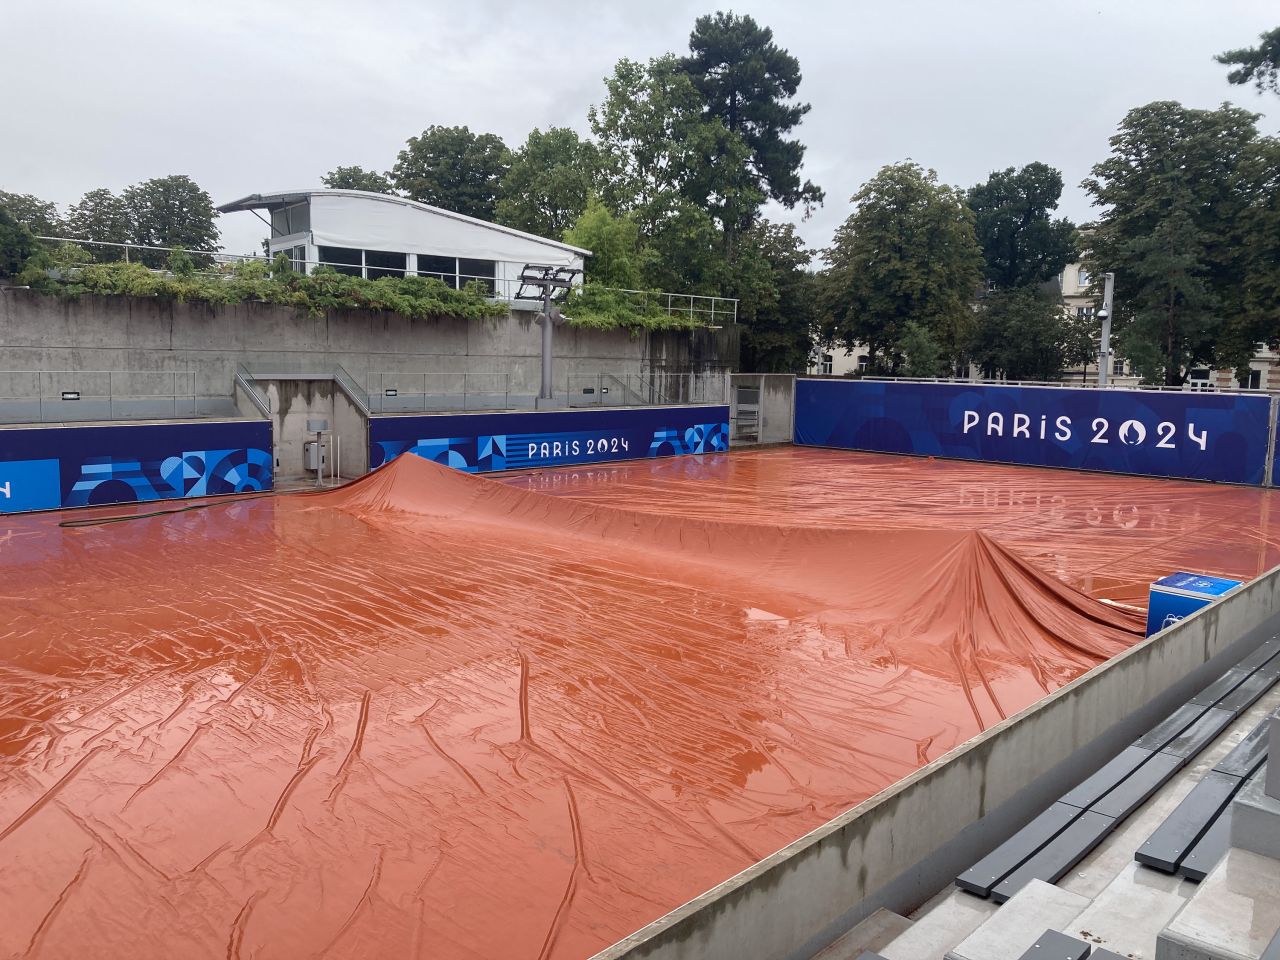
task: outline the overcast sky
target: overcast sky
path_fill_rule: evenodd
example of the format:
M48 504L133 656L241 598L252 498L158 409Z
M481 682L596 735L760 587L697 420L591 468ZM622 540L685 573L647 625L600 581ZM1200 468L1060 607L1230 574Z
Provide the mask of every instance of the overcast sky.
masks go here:
M219 204L255 192L318 185L320 175L342 163L387 171L407 138L434 123L496 133L515 148L533 126L564 125L587 133L586 114L616 61L685 51L695 17L717 8L707 0L563 0L557 3L452 2L219 0L215 3L139 0L117 3L43 1L5 4L0 54L3 124L0 128L0 190L35 194L64 208L92 188L120 189L139 180L176 173L191 175ZM1275 0L894 0L830 2L756 0L731 6L773 28L776 41L799 59L804 77L799 96L813 108L796 132L808 148L805 174L827 191L827 203L800 230L811 247L823 247L849 211L849 196L882 165L909 158L937 170L942 180L967 187L995 169L1040 160L1062 169L1067 186L1061 211L1079 222L1092 216L1080 184L1128 108L1164 98L1207 108L1228 100L1262 113L1265 133L1280 129L1280 99L1229 85L1214 53L1255 43L1259 34L1280 25ZM265 229L250 213L221 217L224 246L233 253L254 250Z

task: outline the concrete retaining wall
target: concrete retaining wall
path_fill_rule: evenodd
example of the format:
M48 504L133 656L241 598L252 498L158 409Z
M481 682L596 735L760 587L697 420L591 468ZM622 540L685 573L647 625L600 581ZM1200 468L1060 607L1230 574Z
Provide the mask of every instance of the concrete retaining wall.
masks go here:
M0 286L0 370L41 371L68 370L193 371L198 395L230 397L236 364L283 373L329 372L339 363L358 379L385 372L440 372L508 375L512 395L537 395L540 377L540 329L527 311L490 321L454 319L413 320L393 314L368 311L334 311L318 318L287 307L256 303L219 306L141 298L89 296L68 300ZM735 367L738 359L738 329L633 334L624 330L602 331L563 326L556 331L556 389L567 390L571 378L602 373L647 378L661 389L664 372Z
M1280 568L1276 568L1225 600L1140 643L780 851L597 955L597 960L731 960L746 957L798 960L809 956L879 907L910 912L1059 796L1254 646L1280 631Z

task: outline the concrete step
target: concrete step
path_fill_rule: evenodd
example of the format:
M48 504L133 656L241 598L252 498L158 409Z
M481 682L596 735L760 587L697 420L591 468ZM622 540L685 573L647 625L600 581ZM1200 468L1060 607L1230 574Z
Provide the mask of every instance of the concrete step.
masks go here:
M878 952L887 960L937 960L953 949L999 909L997 903L951 887L925 905L913 915L911 927Z
M865 951L879 953L883 947L908 930L913 925L909 919L885 909L879 909L816 955L813 960L855 960Z
M1046 930L1064 931L1091 904L1088 899L1039 880L1033 879L945 956L950 960L1019 960Z
M1093 899L1092 903L1066 927L1061 928L1062 932L1136 960L1154 960L1157 936L1194 893L1195 884L1174 875L1168 875L1131 861L1117 877Z
M1225 856L1200 884L1183 908L1159 934L1156 949L1156 960L1258 960L1280 926L1280 861L1236 848L1229 848Z

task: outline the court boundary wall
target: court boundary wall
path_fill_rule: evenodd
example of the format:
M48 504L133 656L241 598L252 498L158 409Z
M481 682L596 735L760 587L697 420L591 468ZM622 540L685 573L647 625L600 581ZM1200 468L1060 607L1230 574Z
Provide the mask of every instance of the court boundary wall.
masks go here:
M795 445L983 462L1263 486L1280 484L1276 442L1280 397L1259 392L1099 389L1064 385L803 377L795 382Z
M1130 648L1028 708L989 729L793 843L599 953L592 960L732 960L746 956L784 960L807 959L882 906L903 914L914 910L1059 796L1230 665L1280 630L1280 567L1276 567L1230 596Z
M369 465L372 470L407 451L428 460L468 472L493 472L613 462L659 457L728 452L731 408L726 403L589 409L558 409L535 411L376 415L368 420Z
M123 422L0 427L0 515L66 508L192 498L273 490L272 423L264 419L202 419L186 421Z

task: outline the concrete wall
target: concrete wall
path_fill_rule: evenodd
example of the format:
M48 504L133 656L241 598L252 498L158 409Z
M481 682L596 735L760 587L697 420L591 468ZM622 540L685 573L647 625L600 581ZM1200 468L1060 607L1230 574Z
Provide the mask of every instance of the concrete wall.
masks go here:
M340 477L350 479L364 475L369 468L368 422L362 411L358 409L340 388L333 391L333 416L331 428L340 439L337 449Z
M793 440L795 376L790 374L749 374L737 373L731 375L731 417L736 423L738 398L737 387L754 387L759 389L759 428L758 443L789 443Z
M1280 632L1280 568L1275 568L1229 598L1140 643L766 859L597 955L597 960L727 960L744 957L796 959L809 956L881 906L908 913L1026 822L1256 645Z
M326 373L339 363L370 389L369 375L387 372L441 372L503 375L513 395L533 397L539 391L541 331L528 311L491 321L448 319L418 320L372 311L334 311L318 318L286 307L257 303L218 306L143 298L89 296L68 300L0 286L0 370L77 370L192 371L200 395L230 397L237 362L257 371ZM567 391L569 377L605 373L660 378L665 371L737 366L738 328L631 335L627 330L601 331L564 326L556 330L556 390Z

